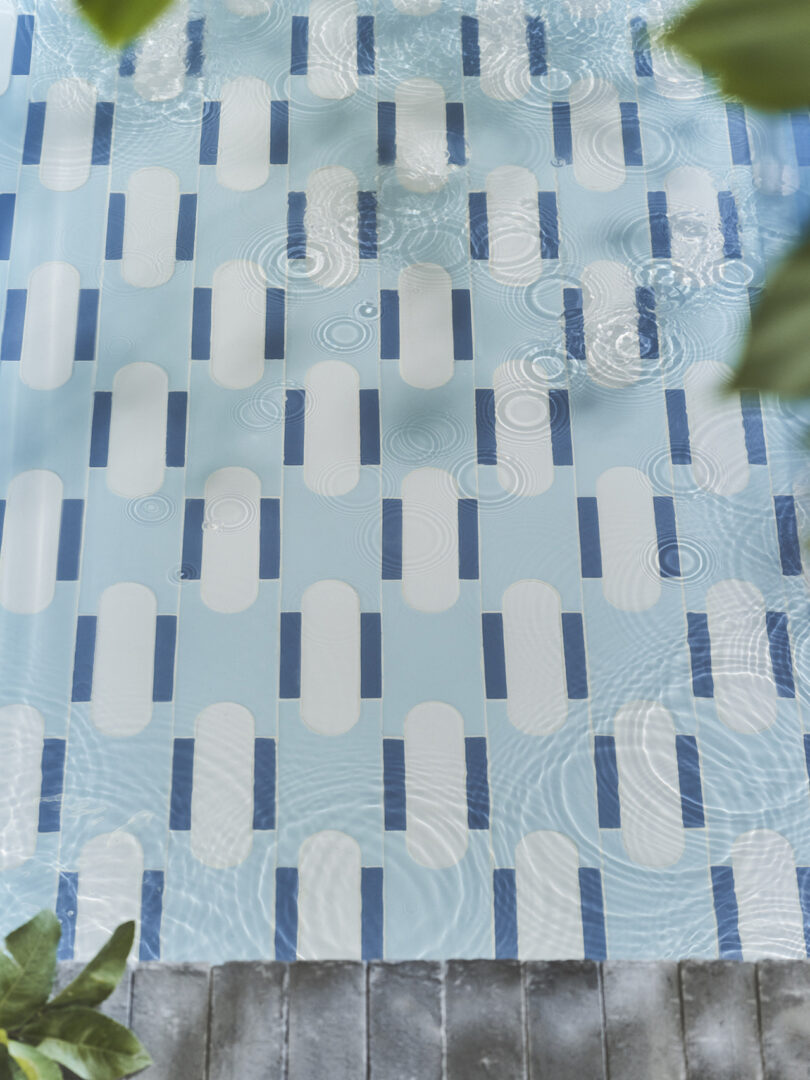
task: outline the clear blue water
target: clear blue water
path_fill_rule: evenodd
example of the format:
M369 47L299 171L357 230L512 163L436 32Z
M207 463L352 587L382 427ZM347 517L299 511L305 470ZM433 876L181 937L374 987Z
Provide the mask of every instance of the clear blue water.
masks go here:
M703 77L654 45L665 10L654 4L496 0L222 0L176 4L158 27L121 56L104 49L62 0L0 11L0 498L0 931L48 905L63 919L62 956L88 956L117 921L138 919L140 959L314 958L804 956L810 908L810 795L805 755L808 599L801 544L808 508L802 407L724 397L718 389L741 344L753 294L805 215L810 116L764 119L722 102Z

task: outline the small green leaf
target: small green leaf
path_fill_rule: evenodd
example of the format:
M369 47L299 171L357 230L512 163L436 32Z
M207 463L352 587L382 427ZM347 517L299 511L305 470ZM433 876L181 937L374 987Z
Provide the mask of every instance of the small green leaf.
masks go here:
M19 1067L27 1080L62 1080L62 1073L59 1065L32 1047L12 1040L9 1045L9 1051L12 1057Z
M718 78L724 92L749 104L766 109L790 109L807 108L810 104L810 5L804 0L700 0L680 17L664 35L664 43L686 54Z
M777 268L767 285L753 311L751 330L745 351L731 383L733 389L747 389L779 394L789 398L810 395L810 235Z
M110 46L119 47L125 45L144 31L170 4L173 0L76 0L79 9Z
M45 1003L51 991L56 967L56 952L62 929L58 919L51 911L41 911L31 920L8 935L4 941L16 964L4 956L0 957L0 1026L10 1029L18 1026Z
M4 1043L0 1043L0 1080L26 1080L25 1075L10 1055L7 1045Z
M48 1009L72 1005L96 1006L105 1000L116 988L125 970L126 962L133 944L135 932L135 921L129 921L119 926L104 946L71 983L48 1004Z
M115 1080L140 1070L151 1064L151 1059L135 1035L126 1028L104 1015L92 1009L80 1006L69 1006L44 1013L25 1028L23 1034L26 1040L34 1044L41 1053L69 1068L84 1080Z

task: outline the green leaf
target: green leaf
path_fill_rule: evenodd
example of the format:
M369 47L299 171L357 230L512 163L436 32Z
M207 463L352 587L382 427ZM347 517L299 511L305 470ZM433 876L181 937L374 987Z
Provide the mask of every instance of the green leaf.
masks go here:
M795 109L810 106L810 4L805 0L701 0L680 17L664 35L664 43L683 52L717 77L724 92L749 104L766 109Z
M84 1080L115 1080L140 1070L151 1064L151 1059L135 1035L126 1028L104 1015L92 1009L80 1006L69 1006L44 1013L25 1028L23 1033L26 1040L35 1044L40 1052L70 1069Z
M746 348L731 385L733 389L747 389L773 393L789 397L797 397L810 394L810 235L777 268L767 285L753 311L751 330Z
M56 967L56 952L61 933L61 927L58 918L48 910L39 913L31 920L8 935L4 941L16 964L4 956L0 957L0 1026L10 1029L18 1026L45 1003L51 991Z
M109 45L119 47L125 45L144 31L170 4L173 0L76 0L79 9Z
M72 1005L96 1006L105 1000L116 988L125 970L126 962L133 944L135 932L135 921L129 921L119 926L107 942L72 982L52 1000L48 1004L47 1009Z
M59 1065L32 1047L12 1040L9 1044L9 1051L12 1057L19 1067L27 1080L62 1080L62 1073Z
M26 1080L25 1075L10 1055L8 1048L5 1042L0 1042L0 1080Z

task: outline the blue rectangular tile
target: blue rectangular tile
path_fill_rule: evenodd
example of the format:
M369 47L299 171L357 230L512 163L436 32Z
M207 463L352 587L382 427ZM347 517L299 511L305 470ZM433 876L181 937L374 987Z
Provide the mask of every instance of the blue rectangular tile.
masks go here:
M448 160L449 164L461 166L466 164L466 148L465 135L464 108L462 103L448 102L446 106L446 115Z
M742 104L727 101L725 106L732 163L736 165L751 165L751 157L746 122L745 109Z
M358 191L358 242L360 259L377 259L377 203L375 191Z
M186 56L186 75L194 77L201 75L203 66L204 56L203 49L205 22L205 18L196 18L188 21L186 28L187 43Z
M478 18L466 15L461 15L462 68L464 76L475 77L480 76L480 62L479 29Z
M583 578L600 578L602 574L601 549L599 531L598 508L596 497L578 497L577 502L580 549L581 573Z
M361 874L361 955L363 962L383 958L384 951L383 869L379 867L362 867Z
M86 702L91 700L92 692L96 631L96 615L78 615L75 645L71 700L75 702Z
M35 23L35 18L33 14L18 14L17 19L11 69L11 75L28 75L30 71L33 38Z
M306 408L306 392L303 388L286 389L283 463L287 466L303 466L304 456L305 418Z
M280 517L280 498L260 498L260 545L259 576L260 580L278 580L280 575L281 528Z
M205 287L195 287L193 293L191 356L191 360L210 360L210 345L212 302L212 289Z
M621 829L621 821L617 763L614 737L595 735L594 740L594 758L597 788L598 821L600 829Z
M488 224L487 209L487 197L485 192L470 192L468 197L469 205L470 257L475 260L488 260L489 256Z
M570 412L568 391L564 389L551 389L548 391L551 435L552 457L554 466L573 466L573 452L571 434Z
M476 406L476 425L477 459L479 465L493 465L497 463L497 454L495 428L494 390L487 388L479 388L475 390Z
M112 391L96 391L94 395L94 401L91 430L89 466L102 468L107 466L108 457L112 399Z
M91 165L109 165L112 142L112 137L115 106L113 102L99 101L96 105L91 161Z
M703 613L687 612L687 632L690 655L693 693L695 697L706 698L712 698L714 694L711 659L711 648L707 616Z
M375 27L373 15L359 15L357 19L357 75L375 75Z
M642 143L637 102L620 102L621 126L625 167L640 167L644 164L643 160Z
M473 830L489 830L490 804L487 753L487 740L483 737L466 737L465 742L466 772L466 788L468 815L468 829Z
M287 231L287 259L306 259L306 238L304 220L306 205L306 193L290 191L288 195Z
M74 356L74 362L93 362L95 358L96 339L99 303L99 289L80 288L79 297Z
M165 457L167 467L184 467L185 463L186 432L187 418L187 405L188 395L186 391L170 391L168 395L167 412L166 452Z
M478 506L477 499L461 498L458 502L459 580L477 580L479 576Z
M721 225L724 241L724 256L728 259L738 259L742 257L741 244L740 240L738 214L735 200L731 191L719 191L718 196L718 203Z
M396 290L381 289L380 294L380 356L382 360L399 358L399 296Z
M577 288L564 288L563 293L566 353L569 359L586 360L582 290Z
M635 71L636 75L641 78L654 76L649 35L647 24L643 18L636 16L630 19L631 36Z
M402 503L400 499L382 499L382 506L381 580L400 580L402 576Z
M82 542L82 530L84 511L84 499L63 499L62 507L56 575L57 581L78 581L80 557Z
M28 106L28 113L23 148L22 165L39 165L40 159L46 109L46 103L42 101L37 102L31 101Z
M452 318L454 349L454 360L459 361L469 361L473 359L473 346L470 290L466 289L452 289Z
M774 506L782 573L786 576L799 576L802 572L802 561L794 499L793 495L774 495Z
M119 66L119 75L122 77L132 77L135 72L135 66L136 54L134 45L130 44L123 48L120 55Z
M791 123L797 160L797 164L801 167L810 166L810 116L807 112L797 113L791 113Z
M381 460L380 453L380 421L379 392L375 389L360 389L359 394L360 424L360 457L361 465L379 465Z
M741 395L741 404L745 439L748 461L750 465L767 465L767 455L764 430L759 395L755 392L746 392Z
M289 152L289 102L285 100L273 100L271 104L270 164L287 164Z
M676 735L676 754L677 758L683 827L687 829L692 828L703 828L705 824L699 754L696 737L689 735Z
M180 194L176 246L176 261L191 261L194 257L197 203L197 194Z
M106 260L118 260L122 259L126 203L126 196L122 193L111 193L109 197L105 254Z
M254 742L253 826L254 830L267 831L276 829L276 746L274 738L258 737Z
M161 956L161 930L164 888L165 888L164 871L146 869L142 875L139 959L141 962L158 961Z
M298 916L298 869L290 867L277 867L276 872L275 930L275 959L281 962L294 962L297 958Z
M406 827L406 800L404 742L400 739L384 738L383 743L384 824L386 831L404 831Z
M41 761L41 782L38 827L40 833L59 832L61 825L61 810L64 780L66 749L66 740L61 738L45 738L43 744L43 749Z
M277 287L269 287L266 291L265 332L265 347L264 354L266 360L285 359L285 290Z
M396 158L396 107L394 102L386 101L379 101L377 109L377 139L378 165L394 165Z
M170 829L174 831L189 831L191 827L191 805L194 765L194 738L175 738L173 745L171 790L170 799Z
M548 70L547 66L546 53L545 27L542 18L535 16L529 16L526 20L526 34L529 59L529 69L531 77L540 77L546 75Z
M711 866L712 888L718 936L718 951L720 959L743 960L738 924L738 908L734 884L733 868L727 866Z
M183 580L199 580L201 572L202 552L202 533L205 505L204 499L186 499L185 504L181 574Z
M552 102L552 121L555 162L560 165L570 165L573 161L573 150L570 111L570 106L568 102Z
M653 258L671 258L671 238L666 195L665 191L649 191L647 196L651 244L651 250Z
M366 699L378 699L382 697L382 633L381 614L377 612L363 612L361 616L361 698Z
M499 869L493 870L493 897L494 919L495 959L517 959L518 951L516 876L514 869L505 868Z
M661 496L655 495L653 499L654 515L657 539L659 571L662 578L681 577L681 572L676 522L674 499L670 496Z
M6 307L3 327L2 340L0 344L0 362L19 362L22 348L27 300L27 289L8 289L6 296Z
M580 612L563 612L561 616L563 643L568 698L574 700L585 699L589 696L583 620Z
M301 612L282 612L280 618L279 696L283 699L296 699L300 697L301 659Z
M308 66L308 17L292 15L291 24L291 52L290 75L306 75Z
M507 699L507 689L503 624L503 618L501 612L482 612L482 633L486 697L491 700L496 699Z
M199 165L216 165L218 157L218 148L221 108L220 101L205 101L203 105L199 152Z
M584 955L586 959L597 962L607 960L607 943L605 923L603 891L601 873L598 868L588 867L579 867L580 900L583 935Z
M61 936L57 951L57 960L62 961L72 960L74 955L76 922L78 903L78 873L73 871L60 871L58 877L57 893L55 911L61 925Z
M800 903L803 919L803 927L806 957L810 958L810 867L797 867L796 869Z
M538 201L540 228L541 254L543 259L557 260L559 256L559 234L556 192L540 191L538 195Z
M0 260L9 260L10 253L15 211L16 197L14 193L2 193L0 197Z
M685 395L685 391L681 389L667 389L665 393L671 460L673 465L691 465L691 449Z
M158 614L156 618L152 701L157 702L169 702L173 700L175 659L177 632L177 617L173 615L164 615Z
M786 612L768 611L766 615L766 625L771 663L778 696L782 698L795 698L795 689L790 642L788 628L788 618Z
M643 287L637 287L635 291L638 316L638 331L640 358L645 359L657 359L659 355L659 345L657 323L655 311L655 297L654 292L651 288Z

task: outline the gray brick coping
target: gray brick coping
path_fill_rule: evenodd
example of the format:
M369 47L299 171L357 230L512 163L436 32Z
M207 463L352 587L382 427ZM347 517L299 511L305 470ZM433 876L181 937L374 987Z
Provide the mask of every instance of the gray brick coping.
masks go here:
M155 1065L140 1075L151 1080L537 1080L808 1080L810 1076L810 961L610 963L455 960L444 962L235 962L222 965L145 963L132 967L104 1011L133 1027L151 1052ZM57 984L65 985L77 965L61 965Z

